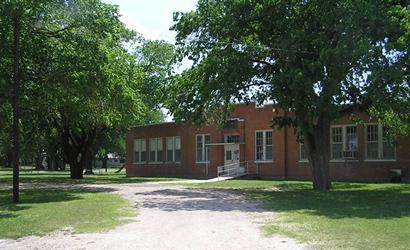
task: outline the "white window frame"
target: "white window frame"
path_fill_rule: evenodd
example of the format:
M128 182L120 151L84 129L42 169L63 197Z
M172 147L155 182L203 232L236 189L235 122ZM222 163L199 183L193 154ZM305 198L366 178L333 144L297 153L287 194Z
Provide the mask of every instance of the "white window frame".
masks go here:
M358 126L355 124L345 124L343 125L331 125L330 132L330 161L333 162L338 162L342 161L343 163L346 159L343 156L343 152L346 151L346 143L347 127L356 127L356 135L357 153L359 150L359 141ZM332 132L333 128L342 128L342 158L340 159L334 159L333 156L333 152L332 147L334 143L333 142L333 136ZM357 158L354 158L354 160L357 160Z
M149 141L149 163L152 164L161 164L165 161L164 160L163 158L162 161L158 161L158 152L159 150L158 145L161 145L162 157L163 155L163 138L161 137L157 137L159 138L150 138ZM155 161L151 161L151 151L155 151ZM152 150L152 148L151 141L154 140L155 142L155 150Z
M385 141L383 137L383 125L380 123L366 123L364 127L364 131L365 149L365 161L372 162L372 161L387 162L393 162L397 161L397 150L395 146L394 148L394 157L393 159L389 158L383 158L383 145ZM378 139L377 143L378 147L378 158L376 159L368 158L368 153L367 149L368 145L367 136L367 126L377 125L377 133Z
M254 138L255 154L255 162L260 163L272 163L274 160L274 135L273 130L256 130L254 134ZM266 133L268 132L272 132L272 159L266 159L266 151L267 153L266 146ZM263 142L262 146L263 150L263 159L259 160L257 158L257 133L263 133L263 137L262 138Z
M147 156L146 143L146 139L142 139L143 138L139 139L135 139L134 141L133 152L133 163L140 164L145 164L147 161ZM145 161L141 161L141 158L142 152L145 152ZM139 157L139 161L135 161L135 153L138 153Z
M181 159L178 161L175 160L176 156L175 158L176 154L175 153L177 149L177 144L176 142L178 138L179 140L179 149L181 152L181 137L179 136L173 136L171 137L167 137L166 140L166 162L169 163L180 163L181 161ZM172 153L171 161L169 161L168 156L168 151L171 150L171 149L168 148L168 140L172 140Z
M198 134L195 136L195 140L196 152L195 150L196 158L196 163L210 163L209 146L206 146L206 141L205 139L208 135L211 140L210 135L211 134ZM198 161L198 145L197 140L198 142L198 137L202 137L202 159L199 159Z

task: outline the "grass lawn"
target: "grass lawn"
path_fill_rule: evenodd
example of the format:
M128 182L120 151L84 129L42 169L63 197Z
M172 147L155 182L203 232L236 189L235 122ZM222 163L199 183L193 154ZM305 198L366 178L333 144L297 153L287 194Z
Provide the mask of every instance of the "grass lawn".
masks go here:
M125 174L125 170L119 173L115 173L116 169L109 169L106 173L104 169L94 170L95 175L84 175L84 178L80 180L74 180L70 179L70 172L66 170L67 171L39 171L28 169L22 169L20 172L20 178L21 182L26 183L34 183L38 182L45 183L94 183L98 184L121 183L135 183L163 181L180 180L182 179L178 178L150 177L127 177ZM0 183L9 183L11 186L12 178L12 169L8 168L0 168Z
M125 217L130 217L133 213L127 201L119 196L114 194L84 190L67 190L63 189L53 190L21 190L21 196L22 204L11 204L11 190L0 190L0 239L7 238L17 238L30 235L42 235L60 229L68 227L72 227L75 232L94 232L107 230L125 222Z
M231 180L215 183L190 184L189 186L200 188L213 188L236 189L242 192L249 198L262 201L266 208L276 212L278 216L274 220L263 226L263 230L269 235L276 234L286 235L306 243L315 249L410 249L410 184L378 184L334 182L334 189L330 192L319 192L311 190L311 182L285 181L246 180Z

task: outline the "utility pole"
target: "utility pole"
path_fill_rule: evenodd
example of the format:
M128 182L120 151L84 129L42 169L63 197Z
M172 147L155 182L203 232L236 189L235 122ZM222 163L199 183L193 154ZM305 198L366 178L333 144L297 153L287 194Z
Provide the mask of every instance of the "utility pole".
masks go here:
M17 9L13 19L14 27L14 75L13 98L12 104L13 112L13 150L12 154L13 166L13 202L18 204L19 200L19 142L20 132L19 128L20 110L20 84L21 80L20 61L20 36L21 30L20 15Z

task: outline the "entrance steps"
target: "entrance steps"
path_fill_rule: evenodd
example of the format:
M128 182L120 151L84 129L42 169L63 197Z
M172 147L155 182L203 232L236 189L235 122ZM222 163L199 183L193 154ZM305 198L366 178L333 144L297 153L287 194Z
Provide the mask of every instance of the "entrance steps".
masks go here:
M252 175L258 175L258 165L254 163L248 161L244 161L246 162L234 163L217 167L217 178L221 179L222 178L235 178L243 176Z

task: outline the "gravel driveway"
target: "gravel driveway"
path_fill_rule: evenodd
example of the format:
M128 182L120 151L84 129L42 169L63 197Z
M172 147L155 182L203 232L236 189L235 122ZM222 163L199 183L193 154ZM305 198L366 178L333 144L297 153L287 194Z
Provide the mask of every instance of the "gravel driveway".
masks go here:
M264 237L259 228L262 222L274 216L272 212L267 212L259 208L259 204L247 201L237 193L226 191L183 188L150 183L145 184L87 185L89 187L101 187L113 189L122 196L130 201L133 206L138 209L138 215L131 222L104 233L74 234L68 230L64 230L42 237L31 236L16 240L0 240L0 249L121 249L236 249L303 249L302 245L289 238L281 237Z

